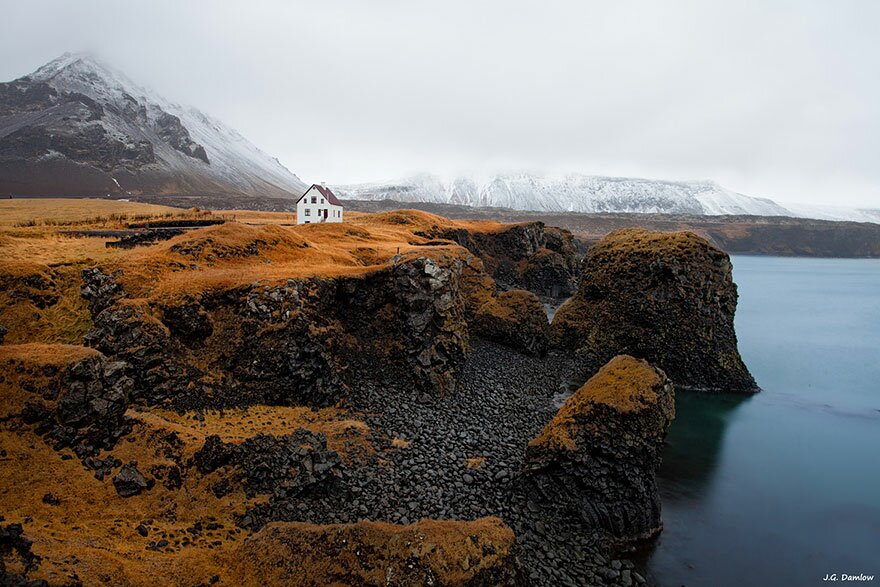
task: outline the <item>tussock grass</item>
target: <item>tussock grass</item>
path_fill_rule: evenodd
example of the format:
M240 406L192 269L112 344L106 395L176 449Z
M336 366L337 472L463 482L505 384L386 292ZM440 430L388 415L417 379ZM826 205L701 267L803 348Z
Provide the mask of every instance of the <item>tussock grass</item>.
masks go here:
M192 211L164 206L115 200L62 198L18 198L0 200L0 227L9 226L21 228L40 226L77 226L93 224L109 224L151 219L168 218L192 214Z

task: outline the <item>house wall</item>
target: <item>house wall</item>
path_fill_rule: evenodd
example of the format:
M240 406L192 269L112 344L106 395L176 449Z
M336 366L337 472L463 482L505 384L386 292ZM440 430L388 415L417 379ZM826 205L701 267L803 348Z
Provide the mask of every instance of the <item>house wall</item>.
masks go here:
M344 214L343 207L330 204L324 199L322 194L317 190L311 189L297 203L297 224L327 222L342 222ZM327 217L324 221L323 214L323 210L327 210ZM316 202L313 204L311 200L314 195Z

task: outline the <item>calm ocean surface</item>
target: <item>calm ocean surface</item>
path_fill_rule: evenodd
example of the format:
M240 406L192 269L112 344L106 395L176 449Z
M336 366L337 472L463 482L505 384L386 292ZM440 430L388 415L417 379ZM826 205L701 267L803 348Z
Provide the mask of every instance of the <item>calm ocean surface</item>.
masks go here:
M740 353L763 391L752 398L677 394L677 418L671 427L660 476L665 529L647 560L647 570L661 586L817 585L828 573L876 575L872 584L880 585L880 260L807 259L764 257L733 257L734 275L740 294L736 323Z

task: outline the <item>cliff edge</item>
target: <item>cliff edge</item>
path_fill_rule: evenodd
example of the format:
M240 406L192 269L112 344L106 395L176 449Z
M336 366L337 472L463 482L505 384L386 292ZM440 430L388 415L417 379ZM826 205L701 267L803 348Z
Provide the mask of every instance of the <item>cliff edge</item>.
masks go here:
M528 444L526 455L526 477L543 501L563 504L592 527L604 529L615 539L625 541L648 539L662 530L656 473L661 461L661 451L667 430L675 414L673 386L664 373L645 362L622 354L613 359L571 396L537 437Z
M638 229L625 229L610 233L591 249L583 261L581 282L575 295L557 311L552 324L553 336L564 347L578 349L587 362L583 375L589 374L617 354L628 354L645 359L661 368L681 387L710 391L752 393L759 390L739 354L734 326L737 292L728 255L692 232L661 233Z

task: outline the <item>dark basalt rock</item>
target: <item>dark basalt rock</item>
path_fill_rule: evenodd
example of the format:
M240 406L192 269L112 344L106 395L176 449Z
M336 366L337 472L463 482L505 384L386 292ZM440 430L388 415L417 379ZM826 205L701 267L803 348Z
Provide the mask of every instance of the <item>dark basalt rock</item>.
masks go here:
M36 425L36 431L57 450L70 446L82 458L93 456L102 449L111 449L118 440L131 431L131 422L125 415L134 382L127 375L128 365L119 361L109 361L101 355L85 357L66 366L58 373L52 367L50 383L43 389L32 389L39 394L39 399L26 403L21 415L23 422Z
M164 112L157 118L158 135L163 141L173 148L189 156L200 160L207 164L210 163L205 150L203 146L193 141L188 131L177 116Z
M209 436L202 447L193 457L193 465L201 474L209 474L221 467L229 465L236 467L244 483L246 492L251 496L258 494L272 494L275 499L288 499L325 485L341 475L341 459L336 452L328 449L325 436L300 428L291 434L277 437L260 433L239 444L222 442L217 435Z
M663 372L652 367L646 362L625 355L616 357L571 396L539 435L529 443L526 455L525 480L538 500L548 503L560 504L570 509L570 515L581 518L592 527L605 530L613 539L628 542L650 538L661 531L660 500L656 482L656 472L660 466L662 445L669 425L674 417L674 394L672 385Z
M734 326L737 292L728 255L714 247L701 237L689 232L661 233L634 228L612 232L589 251L583 263L582 277L577 293L556 312L552 325L553 336L563 347L582 350L596 361L580 375L588 374L615 355L624 353L645 359L661 368L681 387L715 391L752 393L758 390L738 352Z
M152 485L138 469L136 462L131 462L124 465L116 475L112 479L113 484L118 494L122 497L130 497L139 494L143 491L149 489Z
M477 335L532 355L543 356L547 350L549 338L549 325L546 313L539 299L532 293L521 289L501 293L484 304L477 312L472 325L472 332Z
M32 552L32 542L25 537L22 525L17 523L0 526L0 585L12 587L43 587L48 584L42 580L31 580L26 577L31 571L37 569L41 558Z
M81 296L88 302L90 311L93 317L114 303L121 294L121 288L113 277L105 274L99 268L84 268L81 273L83 284L81 288Z
M208 315L198 303L190 302L179 305L168 306L164 308L162 321L170 330L174 332L186 343L191 345L199 342L210 336L213 331L213 327Z
M540 249L520 267L520 281L523 287L545 297L560 298L571 296L576 290L579 272L576 250L572 242L571 234L560 229L548 229L544 232L548 236L557 235L554 239L547 238L547 247ZM558 236L557 231L565 236Z
M571 232L563 229L548 228L541 222L526 222L506 226L503 230L482 232L475 230L434 228L429 231L415 233L428 238L450 240L466 248L481 259L487 272L496 282L500 289L526 289L541 296L554 297L566 297L575 291L579 270L576 250Z
M395 374L424 391L439 393L454 390L454 369L463 359L469 341L460 280L464 263L457 259L436 260L422 256L363 275L290 280L281 285L253 285L162 305L160 317L150 305L127 299L111 277L98 270L83 271L83 293L91 304L94 328L86 335L86 344L110 356L127 361L138 385L132 397L143 401L168 403L181 410L257 403L327 405L336 401L348 382L375 375L377 363L386 365L381 375ZM205 384L206 367L221 376Z

